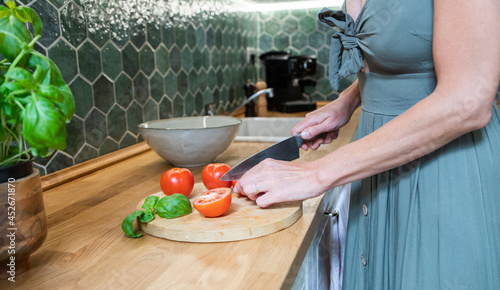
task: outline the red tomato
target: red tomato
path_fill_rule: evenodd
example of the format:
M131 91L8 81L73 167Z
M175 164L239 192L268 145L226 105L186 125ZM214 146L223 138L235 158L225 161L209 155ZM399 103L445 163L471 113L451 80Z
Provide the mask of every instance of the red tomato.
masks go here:
M201 194L201 196L194 201L193 204L194 208L203 215L207 217L216 217L220 216L229 210L231 203L232 199L231 190L228 188L222 187L224 188L217 188L209 190Z
M175 193L179 193L185 195L187 198L191 193L194 186L194 177L190 170L183 168L174 168L165 172L161 177L160 182L160 186L162 190L165 195L169 196Z
M205 166L202 172L202 179L203 183L208 190L223 187L229 188L233 185L231 181L221 181L220 178L227 172L231 169L227 164L219 163L209 164Z

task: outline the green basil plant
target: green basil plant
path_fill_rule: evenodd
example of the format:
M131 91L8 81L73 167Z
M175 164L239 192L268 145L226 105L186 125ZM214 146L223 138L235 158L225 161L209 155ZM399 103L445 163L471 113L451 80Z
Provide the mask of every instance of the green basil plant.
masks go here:
M0 56L0 71L0 167L5 167L29 160L32 156L47 156L57 149L63 150L66 146L66 125L72 118L75 108L74 98L70 89L63 79L59 70L55 63L34 49L35 44L41 36L42 23L37 13L29 7L16 7L13 0L5 0L5 6L0 6ZM32 32L28 28L31 24Z

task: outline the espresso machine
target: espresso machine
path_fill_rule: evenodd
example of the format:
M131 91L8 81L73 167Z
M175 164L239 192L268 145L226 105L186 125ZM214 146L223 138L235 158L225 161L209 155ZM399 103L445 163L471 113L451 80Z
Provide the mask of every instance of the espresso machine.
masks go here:
M280 51L270 51L260 56L260 59L265 68L265 80L269 88L273 88L274 94L274 98L267 98L268 110L289 113L305 111L311 111L316 109L316 103L304 100L304 90L305 86L316 86L317 81L310 77L316 74L316 55L292 55L288 52Z

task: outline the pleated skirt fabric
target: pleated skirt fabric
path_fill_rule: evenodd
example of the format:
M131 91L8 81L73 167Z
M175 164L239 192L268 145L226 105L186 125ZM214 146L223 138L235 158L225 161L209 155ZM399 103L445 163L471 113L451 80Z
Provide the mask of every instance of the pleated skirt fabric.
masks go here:
M344 264L343 289L500 289L500 117L497 108L493 105L491 121L482 129L465 134L434 152L399 167L352 184L345 258ZM431 92L435 86L435 77L433 73L395 76L359 73L358 77L363 97L362 108L357 135L358 139L378 129ZM415 92L408 95L402 92Z

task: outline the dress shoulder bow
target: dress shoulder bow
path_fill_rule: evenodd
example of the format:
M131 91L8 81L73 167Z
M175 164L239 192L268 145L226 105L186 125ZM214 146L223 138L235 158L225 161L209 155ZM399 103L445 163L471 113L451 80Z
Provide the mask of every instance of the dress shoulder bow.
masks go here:
M323 8L318 15L319 21L326 26L337 27L336 31L331 37L331 44L329 62L329 78L330 84L335 91L338 91L339 87L340 78L349 76L358 72L364 67L363 60L363 55L359 46L357 36L356 38L355 24L352 18L348 14L341 10L332 10L325 8Z

